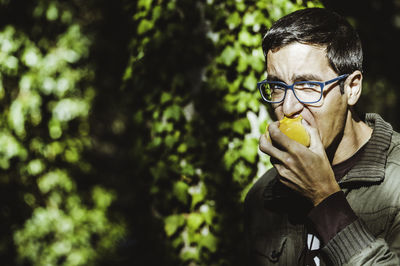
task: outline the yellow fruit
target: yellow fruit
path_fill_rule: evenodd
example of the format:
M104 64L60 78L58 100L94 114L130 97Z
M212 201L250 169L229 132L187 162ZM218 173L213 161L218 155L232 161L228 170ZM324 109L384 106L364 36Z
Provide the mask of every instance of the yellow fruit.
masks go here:
M300 115L299 117L293 118L284 117L280 122L279 128L282 132L283 133L290 138L302 144L307 147L310 145L310 139L309 135L304 127L301 122L302 120L302 116ZM268 131L268 125L267 127L267 133ZM269 138L269 133L268 135L268 140Z

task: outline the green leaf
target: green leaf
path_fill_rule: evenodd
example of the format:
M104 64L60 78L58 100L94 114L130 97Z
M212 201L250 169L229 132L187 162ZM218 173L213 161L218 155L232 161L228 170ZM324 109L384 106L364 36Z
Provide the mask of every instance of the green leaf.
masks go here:
M161 7L158 5L153 8L152 17L153 21L155 21L160 18L160 17L162 13Z
M257 71L257 74L264 71L265 65L264 56L261 48L260 47L256 49L253 49L252 52L252 57L251 55L252 66L255 71Z
M243 72L245 72L250 64L251 69L252 67L252 62L249 62L252 60L248 60L248 55L242 51L240 53L240 57L239 57L237 66L236 70L240 73Z
M30 175L35 175L39 174L44 170L45 166L42 160L38 159L34 159L28 163L27 169Z
M251 167L245 164L244 161L240 160L239 162L235 164L233 171L233 180L241 185L249 178L250 178L251 170L252 170Z
M175 238L172 241L172 246L175 248L179 248L182 244L183 246L184 242L181 236L179 236Z
M254 91L256 89L257 85L257 80L254 76L253 71L251 74L246 77L244 81L243 86L251 91Z
M226 169L228 169L229 170L239 157L239 155L237 151L233 150L228 150L224 155L224 161Z
M266 133L266 129L268 124L268 119L266 119L260 123L259 128L259 132L260 134L264 134Z
M248 105L251 99L252 98L254 98L250 94L243 91L241 91L237 97L238 101L236 108L237 112L241 113L245 113L247 111Z
M193 261L199 261L200 257L199 249L195 247L188 247L190 248L183 249L182 254L181 252L180 256L183 261L195 260Z
M46 13L46 16L48 20L52 21L57 19L58 17L58 11L57 7L53 4L51 4L48 9Z
M243 24L246 26L250 26L254 25L255 21L255 13L253 12L247 12L244 17L243 20Z
M322 8L324 7L323 4L318 1L307 1L307 6L308 8L312 8L317 7Z
M201 238L200 245L205 247L211 251L212 252L216 252L217 250L218 239L213 235L213 234L209 233L207 234Z
M197 204L205 200L205 199L207 192L205 185L202 183L200 183L196 186L194 186L190 187L189 192L192 196L192 198L191 209L193 210Z
M140 0L136 3L138 3L138 7L139 9L144 8L145 10L149 10L151 6L152 2L152 0Z
M226 22L228 26L230 30L231 28L231 30L239 26L240 22L241 22L241 18L238 12L235 12L230 15L229 16L226 21Z
M146 19L143 19L138 26L137 31L139 35L143 34L150 30L153 26L155 24L151 21Z
M246 160L251 163L255 163L256 157L257 159L258 145L258 140L254 138L246 138L243 143L242 148L240 152L241 157L242 157Z
M167 148L172 148L177 141L179 140L179 136L177 136L177 134L170 134L166 136L164 140L165 144Z
M40 190L43 194L47 193L56 188L65 190L65 191L69 192L75 189L75 182L69 177L65 171L57 170L55 171L49 172L44 175L37 180L38 186Z
M248 119L246 118L242 118L233 122L233 131L243 135L246 131L250 129L250 124Z
M172 94L167 92L163 92L161 95L161 104L163 104L171 100L172 98Z
M184 204L187 204L189 195L188 192L188 190L189 186L185 183L181 181L179 181L174 184L173 191L174 196L181 202Z
M234 82L229 83L229 93L232 94L237 92L240 88L242 80L241 76L238 76L235 80ZM240 58L239 61L240 63Z
M189 176L193 176L195 174L195 170L192 164L189 163L187 164L181 168L182 174Z
M215 209L206 204L203 204L200 208L200 212L201 212L204 218L206 223L209 225L213 225L213 220L216 215Z
M253 42L252 43L252 38L251 34L247 31L246 30L242 30L239 34L239 41L242 45L243 44L247 46L252 46Z
M166 119L170 119L170 118L176 121L178 121L180 118L182 114L182 108L178 105L174 104L170 106L164 111L163 116Z
M188 148L186 143L184 142L182 143L180 143L177 149L178 152L181 153L185 153L187 151L187 147Z
M179 228L184 225L185 221L183 215L177 214L173 215L171 215L165 218L164 223L165 223L164 228L166 233L169 237L175 233L178 229Z
M237 10L239 11L243 11L245 10L247 6L242 0L237 0L239 1L235 1Z
M204 219L202 215L198 213L191 213L188 217L187 223L190 230L193 231L197 230L204 221Z
M229 66L233 63L237 56L237 53L235 49L231 46L227 46L223 51L220 57L222 61L225 65Z

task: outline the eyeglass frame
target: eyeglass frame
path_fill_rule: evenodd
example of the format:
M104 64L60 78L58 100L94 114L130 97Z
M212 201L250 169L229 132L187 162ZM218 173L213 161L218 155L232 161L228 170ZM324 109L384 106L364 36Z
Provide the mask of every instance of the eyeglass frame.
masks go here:
M272 103L280 103L284 101L286 96L287 90L291 89L294 95L299 102L307 104L317 103L318 102L322 99L323 91L323 90L325 86L348 77L350 75L348 74L344 74L332 79L324 82L310 81L301 81L295 82L291 85L289 85L283 82L279 81L269 81L266 79L260 82L257 82L257 86L262 97L262 98L265 102ZM306 84L304 83L309 83L318 84L321 88L320 97L318 100L309 102L301 101L297 96L294 90L294 86L297 84ZM261 86L266 83L282 85L285 89L284 95L281 101L271 101L267 100L262 91Z

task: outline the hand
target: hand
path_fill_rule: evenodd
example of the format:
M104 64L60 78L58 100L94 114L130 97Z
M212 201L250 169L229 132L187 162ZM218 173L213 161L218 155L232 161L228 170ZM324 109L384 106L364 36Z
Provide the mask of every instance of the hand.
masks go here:
M333 171L318 133L316 129L304 123L303 124L310 135L310 147L308 148L297 142L289 138L278 129L279 122L274 122L269 125L269 134L272 142L267 140L266 134L261 136L259 144L260 150L271 156L271 161L281 177L280 182L303 195L311 200L315 206L332 194L341 190L335 178Z

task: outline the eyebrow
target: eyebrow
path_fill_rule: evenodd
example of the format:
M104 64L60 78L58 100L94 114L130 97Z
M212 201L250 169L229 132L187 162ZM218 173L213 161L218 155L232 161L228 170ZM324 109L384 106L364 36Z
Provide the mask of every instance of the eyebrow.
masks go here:
M302 74L298 75L294 75L291 80L293 80L293 82L304 81L322 81L322 79L320 76L313 74ZM268 75L267 78L268 81L280 81L285 83L283 80L276 76L272 75Z

